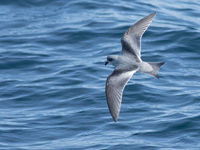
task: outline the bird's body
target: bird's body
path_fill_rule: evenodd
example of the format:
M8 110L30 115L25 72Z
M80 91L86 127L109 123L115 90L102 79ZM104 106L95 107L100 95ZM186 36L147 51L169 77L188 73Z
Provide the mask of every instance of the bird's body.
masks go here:
M123 90L127 83L135 72L140 72L149 74L157 78L159 78L158 73L160 66L164 64L164 62L146 62L142 61L141 56L141 39L143 34L146 30L152 21L152 20L156 14L156 12L140 20L131 27L126 31L121 39L122 47L122 55L110 55L107 57L107 61L105 64L111 63L115 68L115 69L111 75L107 78L106 85L106 96L109 109L114 121L117 121L120 110L122 98Z
M111 64L117 68L117 69L121 68L122 69L131 69L129 67L137 65L138 67L140 63L133 59L123 55L109 55L112 57L117 61L113 61L113 64Z

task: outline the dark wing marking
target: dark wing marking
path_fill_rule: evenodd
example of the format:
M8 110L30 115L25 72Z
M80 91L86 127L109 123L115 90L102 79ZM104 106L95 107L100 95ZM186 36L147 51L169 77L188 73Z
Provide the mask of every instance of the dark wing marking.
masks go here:
M109 109L110 112L115 122L116 121L117 121L120 110L122 98L123 91L125 86L132 76L136 71L137 70L129 71L124 71L115 69L112 73L107 79L106 84L106 94L107 102Z
M122 48L122 52L124 55L128 55L132 54L136 59L140 60L141 54L141 40L142 36L147 29L148 27L151 23L153 18L155 17L156 13L156 12L153 13L147 16L140 20L131 27L126 31L121 39Z

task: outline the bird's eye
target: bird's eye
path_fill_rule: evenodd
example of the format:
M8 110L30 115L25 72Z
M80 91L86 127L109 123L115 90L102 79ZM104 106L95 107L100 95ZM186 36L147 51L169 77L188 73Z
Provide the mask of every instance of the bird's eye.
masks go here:
M109 61L110 61L114 60L111 58L106 59Z

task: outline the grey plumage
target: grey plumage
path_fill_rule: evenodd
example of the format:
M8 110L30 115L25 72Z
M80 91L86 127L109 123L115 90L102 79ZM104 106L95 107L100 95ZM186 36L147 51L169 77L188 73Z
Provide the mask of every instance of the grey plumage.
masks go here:
M123 55L129 56L133 56L140 61L141 61L141 40L142 36L147 29L150 24L151 23L153 18L155 17L156 13L155 11L154 13L149 15L150 16L144 17L144 18L140 20L127 30L124 34L121 39L122 49Z
M122 98L122 94L125 86L135 72L137 70L131 71L126 71L114 70L112 74L107 78L106 85L106 93L107 101L109 108L109 110L115 122L117 120L120 110Z
M160 68L160 66L164 64L164 62L154 63L150 63L142 61L141 56L141 40L142 36L152 21L156 14L156 12L155 12L140 20L127 30L124 34L121 39L122 49L122 55L111 55L107 57L107 61L105 64L111 63L115 68L115 69L111 75L107 77L106 86L106 94L107 102L109 109L114 121L117 121L120 110L122 98L122 96L124 88L134 73L138 71L141 72L149 74L159 79L158 75L158 71Z

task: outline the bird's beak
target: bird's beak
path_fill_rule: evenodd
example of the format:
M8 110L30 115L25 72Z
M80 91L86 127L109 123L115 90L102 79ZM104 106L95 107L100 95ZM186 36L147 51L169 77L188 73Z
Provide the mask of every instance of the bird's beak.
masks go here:
M106 65L110 62L106 61L105 64Z

